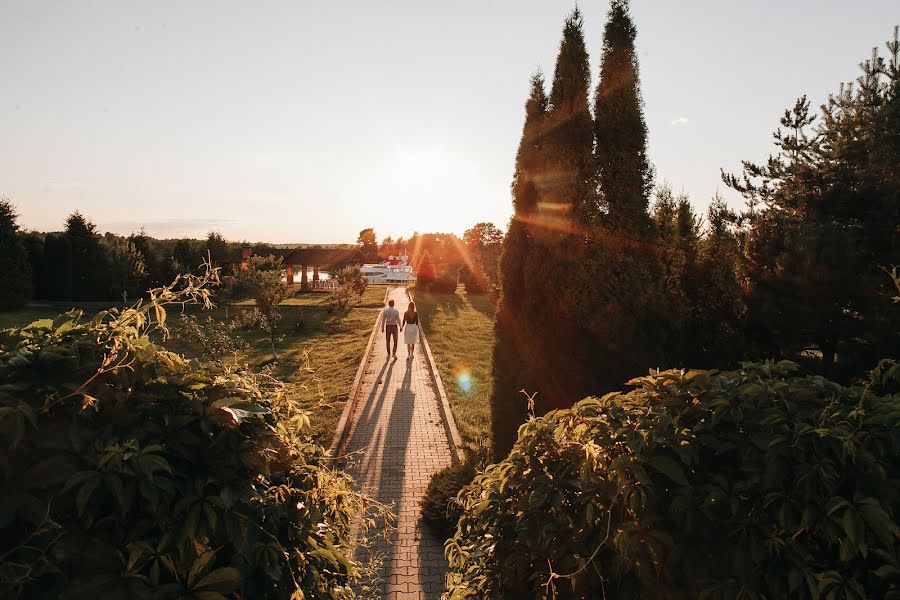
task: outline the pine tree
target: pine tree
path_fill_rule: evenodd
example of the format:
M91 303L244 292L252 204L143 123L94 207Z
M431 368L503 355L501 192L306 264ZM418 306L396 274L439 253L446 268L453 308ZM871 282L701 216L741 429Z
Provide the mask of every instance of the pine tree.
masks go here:
M17 215L10 201L6 199L0 198L0 311L10 310L21 308L32 296L33 291L31 267L26 249L21 240L16 221Z
M636 28L631 19L627 0L613 0L604 32L604 41L599 83L596 90L594 109L594 129L599 186L606 214L605 223L614 231L642 237L648 232L648 205L653 176L647 153L647 128L643 114L643 103L640 91L638 61L635 49Z
M105 252L95 225L77 211L68 217L66 224L65 237L69 244L71 255L70 279L71 283L71 300L82 301L95 301L107 299L107 287L108 265Z
M805 362L833 378L848 381L872 367L879 358L894 356L899 345L897 312L891 308L892 288L884 270L900 263L900 246L897 235L900 210L900 45L897 28L888 46L888 62L873 51L873 57L860 65L862 72L855 85L844 85L823 104L818 125L805 96L784 113L774 137L777 152L763 165L745 163L743 178L723 174L725 182L745 195L749 209L744 215L744 268L748 278L748 339L751 355L781 356Z
M532 312L525 309L532 301L526 294L526 283L523 276L523 266L530 256L533 243L532 228L537 208L539 183L543 176L542 142L548 105L542 73L538 72L532 76L530 94L525 106L525 121L516 160L512 189L512 197L514 213L504 240L500 261L500 279L501 291L495 323L495 345L493 355L493 387L491 401L492 444L495 458L500 459L506 454L514 442L519 424L523 422L528 414L526 400L519 390L534 388L524 358L530 354L526 314Z

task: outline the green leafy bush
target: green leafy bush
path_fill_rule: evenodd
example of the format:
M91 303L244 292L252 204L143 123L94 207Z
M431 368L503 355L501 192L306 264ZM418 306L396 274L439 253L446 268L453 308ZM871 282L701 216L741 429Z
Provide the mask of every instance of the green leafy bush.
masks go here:
M197 348L201 356L205 359L218 362L224 357L244 351L249 345L239 337L233 334L234 329L233 322L227 322L207 316L204 320L194 315L182 314L176 337Z
M455 531L457 521L461 515L461 506L456 500L459 493L464 487L472 482L477 473L479 463L476 457L470 457L467 461L454 463L435 473L431 478L421 503L421 513L424 520L431 527L433 531L443 539L451 537Z
M247 309L241 310L231 319L229 326L232 330L251 331L264 328L265 317L258 308L253 307Z
M459 497L464 507L455 537L448 543L450 598L523 598L553 596L560 598L899 598L900 588L897 517L900 510L900 395L878 395L865 387L844 387L818 376L798 376L795 363L747 364L735 371L664 372L633 380L635 391L588 399L525 423L508 458L486 469Z
M267 377L184 359L150 342L147 332L165 327L165 302L209 301L202 281L186 276L186 291L156 290L148 304L100 313L88 322L75 312L0 333L0 598L193 598L207 600L227 598L349 598L357 572L348 548L351 523L361 505L346 476L325 466L325 451L302 435L310 418L288 401L284 385Z

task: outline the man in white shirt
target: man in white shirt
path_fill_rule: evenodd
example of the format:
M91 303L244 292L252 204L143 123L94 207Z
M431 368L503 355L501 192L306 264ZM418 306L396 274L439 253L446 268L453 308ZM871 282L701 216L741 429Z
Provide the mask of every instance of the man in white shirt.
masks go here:
M400 323L400 313L394 306L394 300L389 300L389 306L383 310L381 331L386 334L386 339L387 353L389 357L396 358L396 352L398 341L398 335ZM391 339L393 336L393 351L391 348Z

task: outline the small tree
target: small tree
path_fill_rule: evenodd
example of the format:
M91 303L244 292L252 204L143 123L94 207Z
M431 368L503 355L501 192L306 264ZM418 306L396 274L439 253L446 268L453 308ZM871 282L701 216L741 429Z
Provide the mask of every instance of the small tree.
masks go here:
M281 259L271 255L266 257L254 256L250 258L248 269L237 274L234 289L236 293L242 293L254 299L258 309L263 316L262 329L269 334L272 352L274 361L278 361L276 346L277 325L281 317L279 310L279 304L290 296L290 288L282 278L282 272Z
M142 255L133 242L127 239L118 238L107 244L107 259L110 267L109 290L111 296L115 298L122 298L127 303L127 297L136 298L143 293L142 285L146 282L147 277L146 266Z
M462 269L460 271L460 277L468 292L481 293L497 288L499 275L499 259L504 235L502 231L491 223L481 222L464 232L463 239L467 251Z
M437 276L435 266L430 253L426 250L423 254L418 262L417 284L421 289L430 290Z
M30 298L33 292L32 287L31 268L29 258L18 232L18 227L16 223L16 213L9 200L0 198L0 310L9 310L22 307Z
M377 260L379 250L376 236L373 228L368 228L360 231L357 241L360 247L360 250L366 258L368 260Z
M335 277L340 287L332 294L331 305L334 310L348 310L363 294L367 288L367 283L363 276L359 267L354 265L346 267L338 272Z
M222 267L228 262L229 254L229 250L228 243L222 234L218 232L210 231L207 237L205 249L209 256L214 266Z

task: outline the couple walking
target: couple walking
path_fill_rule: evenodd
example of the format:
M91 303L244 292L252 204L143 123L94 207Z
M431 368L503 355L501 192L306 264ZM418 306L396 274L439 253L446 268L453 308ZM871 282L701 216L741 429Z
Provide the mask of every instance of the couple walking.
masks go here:
M404 331L404 342L407 346L408 354L407 359L411 359L414 354L415 345L418 340L418 315L416 311L414 302L409 303L407 311L401 316L399 312L394 306L394 300L389 300L388 307L383 310L381 330L386 336L387 353L389 357L397 358L398 331ZM391 347L391 341L393 337L393 351Z

